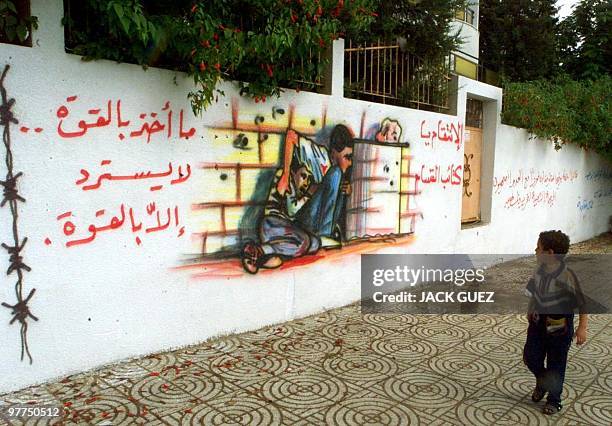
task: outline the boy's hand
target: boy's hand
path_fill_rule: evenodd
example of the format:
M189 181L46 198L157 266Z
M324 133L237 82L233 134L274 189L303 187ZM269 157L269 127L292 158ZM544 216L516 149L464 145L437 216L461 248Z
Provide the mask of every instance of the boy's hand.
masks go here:
M279 179L277 185L277 189L278 193L282 196L284 196L287 191L289 186L287 173L283 173Z
M286 142L292 146L299 145L299 136L294 130L290 129L288 129L286 135Z
M351 195L352 189L350 181L344 180L341 185L341 190L343 194L347 195Z
M576 344L581 345L585 343L587 339L587 332L586 327L581 327L579 326L576 330L575 334L576 338Z

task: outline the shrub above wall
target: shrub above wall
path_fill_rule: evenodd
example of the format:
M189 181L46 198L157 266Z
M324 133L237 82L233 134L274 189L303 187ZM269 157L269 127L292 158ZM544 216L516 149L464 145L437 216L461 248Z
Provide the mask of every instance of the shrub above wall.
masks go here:
M126 0L90 0L84 1L66 0L64 23L66 27L67 51L84 56L86 60L101 58L150 66L159 66L187 72L192 75L197 88L190 95L194 112L198 113L212 103L220 92L216 88L220 80L238 80L241 92L259 102L272 95L279 96L283 87L314 89L321 86L327 59L325 53L333 41L343 35L364 33L374 18L371 0L355 0L348 2L329 2L321 3L317 0L305 0L288 4L283 0L265 0L161 1L157 2Z
M557 150L565 143L573 143L588 150L593 150L612 161L612 114L610 94L612 93L612 78L606 75L596 80L576 81L564 78L553 81L546 80L523 83L509 83L504 89L504 102L503 121L507 124L524 128L538 137L552 139Z

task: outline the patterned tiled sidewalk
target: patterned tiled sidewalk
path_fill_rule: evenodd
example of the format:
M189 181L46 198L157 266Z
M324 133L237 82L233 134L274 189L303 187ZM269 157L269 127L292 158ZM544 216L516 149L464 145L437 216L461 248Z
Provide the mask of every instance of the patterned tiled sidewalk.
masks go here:
M361 315L359 305L352 305L299 320L240 335L221 338L193 347L155 355L92 372L71 376L59 382L0 396L0 403L58 404L64 408L64 418L51 421L30 421L25 424L80 424L213 425L222 424L267 425L291 424L300 425L418 425L514 425L518 424L551 425L612 425L612 315L590 315L588 343L580 347L572 344L564 391L564 409L553 417L541 414L542 403L534 404L530 399L533 379L521 360L527 325L523 315Z

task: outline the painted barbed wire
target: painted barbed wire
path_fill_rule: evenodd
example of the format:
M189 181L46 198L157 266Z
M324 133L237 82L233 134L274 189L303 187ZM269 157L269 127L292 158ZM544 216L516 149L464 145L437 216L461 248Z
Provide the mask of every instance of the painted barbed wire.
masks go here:
M18 230L18 202L26 202L24 198L19 195L17 187L17 180L22 176L21 172L14 174L13 169L13 156L11 148L10 124L19 124L11 110L15 102L14 98L9 99L4 84L10 65L6 64L0 79L0 93L1 97L0 112L0 124L3 128L3 140L6 150L6 160L7 174L5 180L0 180L0 184L3 188L3 198L0 207L4 207L8 203L11 211L12 219L12 230L14 242L12 246L4 243L0 244L9 254L9 266L7 270L7 275L15 272L18 278L15 287L17 302L13 306L2 301L2 306L11 309L13 317L9 324L14 324L17 320L20 325L21 349L21 361L27 355L31 364L33 360L29 349L27 337L28 325L28 319L39 320L30 311L28 304L36 290L32 289L26 298L23 297L23 284L24 272L32 269L24 263L22 253L28 238L20 242Z

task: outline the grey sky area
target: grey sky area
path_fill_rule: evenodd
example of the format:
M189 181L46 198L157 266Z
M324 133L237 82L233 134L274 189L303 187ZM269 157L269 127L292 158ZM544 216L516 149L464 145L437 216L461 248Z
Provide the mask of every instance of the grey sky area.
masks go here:
M572 8L575 5L579 3L579 0L559 0L555 3L559 8L559 17L562 18L571 14Z

